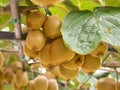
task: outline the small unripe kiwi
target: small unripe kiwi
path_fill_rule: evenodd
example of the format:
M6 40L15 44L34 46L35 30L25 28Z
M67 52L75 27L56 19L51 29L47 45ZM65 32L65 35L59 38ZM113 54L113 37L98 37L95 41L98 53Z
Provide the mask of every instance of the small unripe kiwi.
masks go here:
M35 78L34 81L35 90L48 90L48 80L46 76L39 76Z

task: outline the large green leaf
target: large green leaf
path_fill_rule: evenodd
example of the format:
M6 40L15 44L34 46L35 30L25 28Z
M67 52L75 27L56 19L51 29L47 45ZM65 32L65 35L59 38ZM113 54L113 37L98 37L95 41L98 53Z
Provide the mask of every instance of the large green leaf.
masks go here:
M70 12L65 18L63 23L61 33L62 31L63 38L66 46L74 51L75 51L80 54L88 54L92 52L97 46L101 39L100 33L98 32L100 29L100 28L96 19L91 11L72 11L74 12Z
M107 42L112 45L119 46L120 44L120 7L106 7L104 8L96 8L95 10L95 14L98 20L98 22L101 26L101 30L102 38L103 41Z
M112 45L116 46L120 46L120 12L120 7L100 7L102 8L97 8L93 11L95 12L85 11L78 11L70 12L65 18L62 27L62 32L61 30L63 37L64 41L67 47L80 54L88 54L92 52L97 46L100 41L101 40L106 42Z

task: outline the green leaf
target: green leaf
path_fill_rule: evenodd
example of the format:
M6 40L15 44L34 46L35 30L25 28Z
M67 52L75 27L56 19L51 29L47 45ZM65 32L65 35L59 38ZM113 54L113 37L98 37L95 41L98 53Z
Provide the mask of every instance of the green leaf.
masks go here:
M0 5L7 5L8 4L10 0L0 0Z
M96 19L91 11L72 11L74 12L70 12L65 18L62 26L62 30L61 30L64 42L66 46L74 51L75 51L80 54L84 54L85 55L90 53L97 47L99 42L100 42L101 38L100 33L98 32L100 29L99 25Z
M119 8L120 4L120 0L102 0L104 1L106 6L118 6Z
M13 54L12 53L9 57L9 59L7 63L9 65L13 63L14 61L18 61L19 59L17 55Z
M69 11L64 5L57 5L53 7L51 7L49 8L51 13L53 14L51 15L57 15L62 19L66 16Z
M101 32L102 40L110 44L115 46L119 46L120 44L120 33L119 35L120 31L120 7L105 7L103 8L96 8L95 10L95 14L98 20L98 22L101 26L101 30L100 28Z

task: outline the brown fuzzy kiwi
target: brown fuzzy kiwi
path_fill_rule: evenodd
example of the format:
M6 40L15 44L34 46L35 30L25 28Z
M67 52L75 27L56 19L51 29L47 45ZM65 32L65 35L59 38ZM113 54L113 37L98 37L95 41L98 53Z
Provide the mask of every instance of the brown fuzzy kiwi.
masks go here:
M23 50L24 54L30 58L30 59L34 59L38 58L38 51L34 51L30 49L25 45L24 44Z
M59 70L59 66L57 66L49 70L51 73L55 78L59 78L60 76Z
M117 89L115 90L120 90L120 82L116 82L117 87L116 85L116 87Z
M4 62L4 57L2 52L0 50L0 70L3 66Z
M4 87L4 85L2 84L0 84L0 90L5 90Z
M69 60L74 57L75 54L76 53L70 50L66 47L65 46L63 42L62 38L57 38L59 39L54 40L50 43L46 44L44 48L40 51L39 56L42 64L50 66L58 65L66 61L67 60Z
M80 55L76 54L71 60L66 62L62 64L64 68L65 67L66 69L75 70L73 69L78 69L84 62L84 55Z
M90 54L86 55L84 57L84 62L82 66L81 67L82 71L87 73L94 72L98 69L99 69L99 68L101 64L101 58L96 56L94 56Z
M28 84L28 73L25 71L20 71L16 73L15 84L18 85L16 86L21 88L24 87Z
M4 74L2 70L0 70L0 84L2 84L4 80Z
M48 86L48 90L59 90L58 84L56 80L54 79L49 79L48 81L49 85Z
M28 48L34 51L39 51L44 47L46 40L44 35L42 31L38 29L34 30L29 31L28 35L27 35L25 43Z
M46 21L45 22L43 27L43 31L47 37L51 38L49 39L54 39L61 36L61 32L60 31L62 23L62 22L58 16L54 15L47 17Z
M48 81L47 77L42 75L43 76L39 76L34 79L34 82L35 90L48 90Z
M103 56L108 50L108 44L105 42L101 41L98 46L91 54L95 56Z
M43 24L45 20L45 16L40 12L38 11L34 11L26 15L26 24L30 30L35 29L40 29L40 28Z
M73 79L74 78L78 75L79 69L80 68L72 70L67 69L61 65L60 64L59 69L60 76L67 80Z
M16 73L22 70L23 68L22 63L19 61L14 61L14 63L13 61L11 65L14 67L12 69L14 73Z
M110 78L102 78L97 81L97 85L96 86L97 90L117 90L115 89L116 81L114 79Z
M15 75L12 69L13 68L8 68L8 66L4 72L4 78L7 83L13 83L15 79Z
M31 0L33 3L42 7L45 6L49 6L59 3L60 3L64 0Z
M34 84L34 80L30 80L27 85L26 88L28 90L35 90Z

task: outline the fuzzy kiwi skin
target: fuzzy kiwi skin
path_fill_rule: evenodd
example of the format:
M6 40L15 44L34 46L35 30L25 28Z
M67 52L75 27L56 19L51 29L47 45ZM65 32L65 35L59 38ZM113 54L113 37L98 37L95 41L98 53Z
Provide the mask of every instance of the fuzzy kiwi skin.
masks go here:
M14 61L14 63L13 61L11 65L13 66L12 70L14 70L12 71L16 74L18 72L22 70L23 67L21 62L19 61ZM20 69L17 68L22 68L21 69L21 70ZM18 67L16 68L14 68L14 67Z
M34 84L34 80L30 80L27 85L27 87L26 85L27 90L35 90Z
M97 85L96 86L97 90L117 90L115 89L116 83L116 81L114 79L110 78L102 78L97 81Z
M51 39L53 39L57 38L61 36L61 32L60 31L62 23L61 19L57 16L55 15L51 15L53 16L48 16L43 26L43 31L46 36Z
M81 67L82 71L87 73L94 72L100 68L101 62L101 58L97 56L94 56L90 54L86 55L84 55L84 62Z
M47 77L42 75L43 76L39 76L34 79L34 84L35 90L47 90L48 88L48 81Z
M44 47L46 40L46 39L42 31L38 29L34 30L30 30L26 38L26 39L25 43L27 47L31 50L35 51L39 51Z
M70 60L74 57L75 53L75 52L70 50L65 46L63 41L62 38L59 38L54 40L50 43L46 43L46 45L44 47L39 53L40 62L44 65L49 66L55 66L60 64L66 61L67 59L67 61Z
M21 87L21 88L26 86L28 83L28 73L25 71L18 71L20 72L16 73L15 83L17 87Z
M26 15L26 24L30 30L39 29L40 29L40 28L43 24L46 18L45 17L41 12L37 11L34 11Z
M67 69L61 65L60 64L59 69L60 76L66 80L75 79L73 78L77 77L79 70L79 68L74 70L71 70Z
M49 78L48 83L49 81L48 90L59 90L58 84L56 80L54 79L50 79Z
M80 55L76 54L71 60L66 62L62 64L64 68L65 67L67 69L74 70L80 68L84 62L84 55Z
M15 75L12 69L13 68L6 68L6 70L4 72L4 78L7 83L13 83L15 79Z

